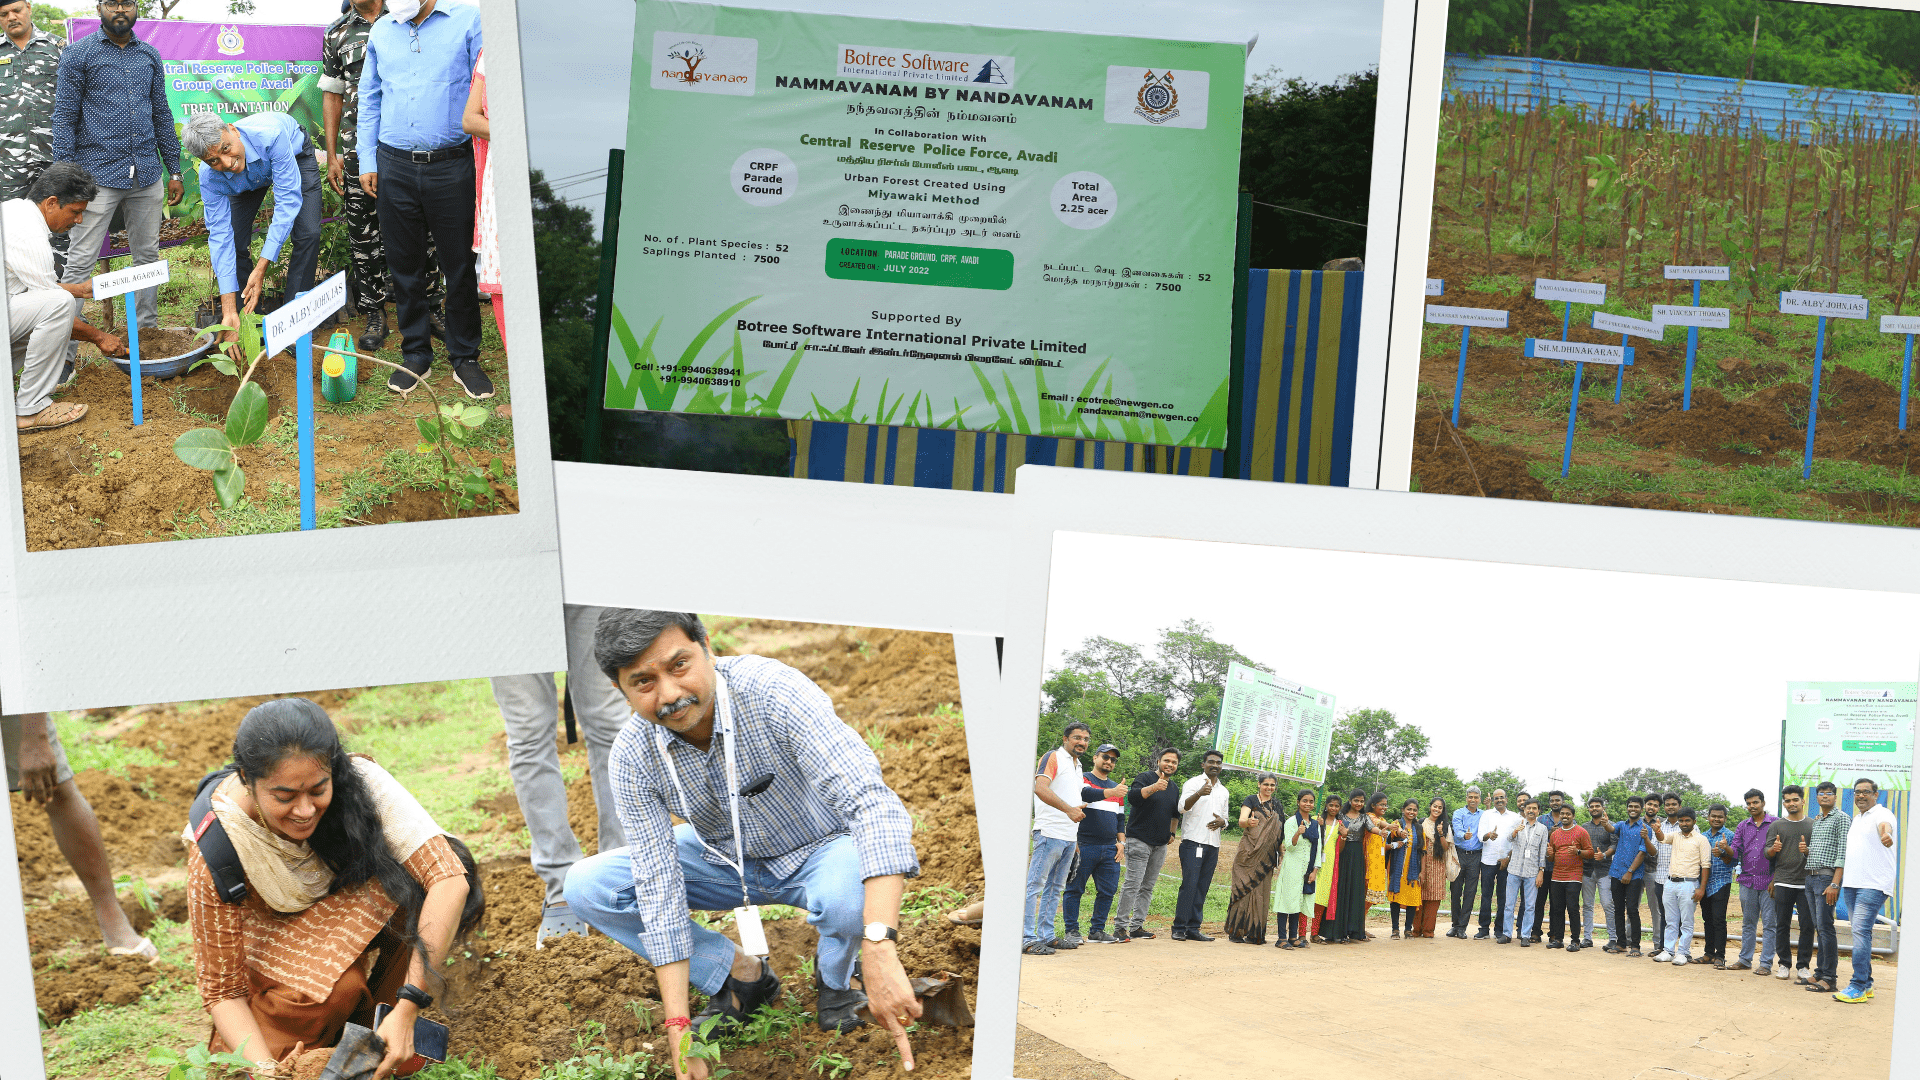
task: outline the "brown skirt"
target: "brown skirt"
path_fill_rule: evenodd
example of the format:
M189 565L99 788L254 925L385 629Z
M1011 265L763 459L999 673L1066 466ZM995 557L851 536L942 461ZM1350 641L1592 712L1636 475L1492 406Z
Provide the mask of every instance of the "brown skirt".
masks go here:
M249 970L251 992L247 1002L267 1044L265 1055L250 1046L246 1054L256 1060L281 1059L300 1042L309 1050L336 1045L349 1021L371 1028L375 1005L395 1003L397 991L405 984L411 952L390 926L375 937L367 952L377 952L370 975L366 970L364 957L344 970L326 1001L317 1003L295 997L294 992L255 971ZM209 1049L215 1053L230 1050L216 1029L210 1036Z

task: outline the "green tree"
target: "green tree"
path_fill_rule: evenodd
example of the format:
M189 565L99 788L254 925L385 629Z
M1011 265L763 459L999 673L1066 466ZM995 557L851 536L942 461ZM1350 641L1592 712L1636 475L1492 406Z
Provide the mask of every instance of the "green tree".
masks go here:
M1358 788L1367 791L1384 790L1390 774L1400 774L1418 764L1428 752L1430 740L1416 725L1402 723L1387 709L1361 708L1347 711L1338 719L1331 737L1326 786L1343 793Z
M1706 806L1715 803L1728 804L1733 814L1738 814L1738 808L1720 793L1705 791L1683 771L1633 767L1581 794L1578 798L1582 808L1587 800L1597 796L1606 801L1609 813L1616 820L1625 820L1627 798L1634 795L1677 793L1685 805L1694 809L1703 819Z
M551 447L554 458L579 460L586 418L600 404L593 400L592 322L597 300L600 249L590 211L557 197L538 168L529 173L536 246L535 250Z
M1275 68L1249 83L1244 101L1240 187L1258 202L1272 205L1252 208L1252 267L1317 270L1330 259L1364 255L1378 78L1375 70L1344 76L1326 84L1312 84L1298 78L1282 79Z
M1484 770L1472 779L1471 784L1479 787L1483 795L1483 802L1490 800L1492 794L1496 789L1505 791L1510 800L1516 797L1522 791L1529 790L1526 781L1515 772L1500 767ZM1517 812L1520 808L1509 801L1509 809Z

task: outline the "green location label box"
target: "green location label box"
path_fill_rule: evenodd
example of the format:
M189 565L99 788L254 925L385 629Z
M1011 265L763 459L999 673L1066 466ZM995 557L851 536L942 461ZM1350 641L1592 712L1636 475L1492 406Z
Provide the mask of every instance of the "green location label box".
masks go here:
M836 239L828 242L826 253L826 271L828 278L871 281L902 282L907 284L979 289L1006 290L1013 285L1014 257L1008 250Z

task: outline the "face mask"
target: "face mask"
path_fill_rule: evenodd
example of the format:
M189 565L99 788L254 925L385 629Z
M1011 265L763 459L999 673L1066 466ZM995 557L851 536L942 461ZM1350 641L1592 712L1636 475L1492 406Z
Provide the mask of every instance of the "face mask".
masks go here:
M418 15L421 7L421 0L389 0L387 7L387 14L397 23L405 23L410 21Z

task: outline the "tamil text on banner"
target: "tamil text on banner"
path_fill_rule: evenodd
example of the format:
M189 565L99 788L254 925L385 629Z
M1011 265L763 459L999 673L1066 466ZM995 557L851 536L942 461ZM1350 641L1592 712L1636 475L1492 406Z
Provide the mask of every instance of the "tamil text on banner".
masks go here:
M135 24L134 35L156 48L165 65L167 98L176 133L193 112L214 111L230 123L256 111L290 112L310 134L316 147L322 147L322 111L319 84L324 25L274 25L233 22L190 22L143 19ZM197 169L183 162L184 200L166 211L170 218L200 217ZM70 43L100 30L98 18L68 19Z
M1805 788L1808 805L1813 806L1816 785L1829 780L1839 787L1836 809L1852 816L1854 805L1851 789L1860 778L1872 779L1880 788L1879 801L1893 812L1899 824L1901 869L1904 873L1904 836L1909 824L1916 709L1920 688L1915 682L1790 682L1781 741L1780 785L1798 784ZM1901 897L1897 894L1890 899L1884 914L1898 920Z
M1228 672L1212 747L1222 753L1224 766L1271 773L1316 785L1324 780L1335 718L1335 695L1233 661Z
M647 4L638 9L630 104L626 174L605 404L610 408L684 411L1223 448L1227 427L1243 46L1001 29L679 4Z

